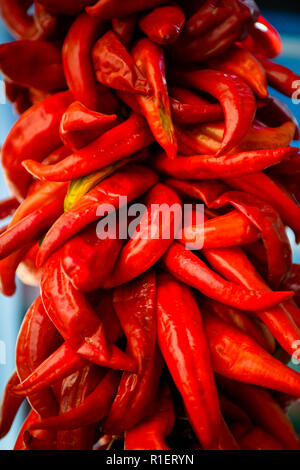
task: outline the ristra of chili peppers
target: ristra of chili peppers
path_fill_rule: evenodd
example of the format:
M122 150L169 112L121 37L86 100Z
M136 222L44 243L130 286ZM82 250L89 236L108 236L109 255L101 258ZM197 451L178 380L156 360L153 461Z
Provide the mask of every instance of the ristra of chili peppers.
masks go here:
M22 161L29 155L40 161L61 144L58 132L61 118L63 114L72 101L72 97L70 92L63 92L52 96L41 103L34 106L24 113L11 130L2 148L2 164L8 184L13 194L20 200L25 197L31 179L29 175L22 166Z
M201 316L191 290L168 275L164 274L159 276L158 281L157 313L158 317L158 340L160 348L173 378L180 392L192 426L199 440L204 448L215 448L218 443L220 424L220 411L216 387L214 380L208 347L202 325ZM178 354L180 354L180 362L178 362Z
M127 370L135 370L136 366L135 361L115 346L107 341L107 336L105 332L103 324L94 311L84 296L74 288L71 282L62 270L60 256L59 252L51 257L48 261L42 277L41 286L43 303L50 318L62 336L79 355L101 366L108 366L116 369Z
M208 297L235 308L247 311L257 311L275 306L292 296L293 292L267 292L264 290L251 290L243 289L237 284L227 282L213 271L192 252L175 241L162 260L162 264L174 277L198 290Z
M145 418L137 425L125 433L124 450L170 450L165 441L165 440L171 432L175 423L175 416L174 407L169 387L165 384L161 389L159 394L155 400L153 414Z
M146 78L137 65L135 65L133 58L127 51L125 47L113 31L108 31L100 38L94 46L92 51L93 63L97 79L101 83L106 86L119 90L132 93L136 93L144 95L148 95L150 92L150 88Z
M133 113L128 120L108 131L85 147L69 156L57 164L49 165L38 164L32 160L28 160L22 163L29 172L38 178L43 180L54 181L70 181L89 174L94 171L101 169L115 162L127 157L152 144L154 140L152 135L143 117Z
M97 213L99 206L105 208L106 213L110 213L116 209L117 210L126 196L128 202L130 202L143 194L157 182L157 175L149 169L136 165L130 165L119 170L119 172L106 179L85 195L67 212L58 219L47 234L40 248L36 263L40 267L51 253L69 239L92 222L102 216Z
M151 271L131 283L116 289L113 295L114 307L126 336L128 340L127 351L136 361L138 366L137 373L124 373L121 379L116 396L109 412L103 424L104 431L108 433L120 434L136 425L145 415L156 394L159 382L163 364L161 356L156 346L157 319L156 314L156 301L157 291L155 274ZM131 411L128 413L129 406Z
M114 267L113 271L104 284L104 288L109 288L123 284L137 277L152 267L162 256L167 250L171 244L182 222L181 211L181 202L175 191L160 183L152 188L146 197L146 204L147 210L141 219L139 224L128 242L123 248ZM169 215L169 208L173 209Z
M153 43L148 39L140 39L132 50L132 54L136 64L140 70L144 73L152 90L149 96L137 96L138 102L142 109L144 115L154 136L159 144L164 148L169 158L174 159L177 152L177 145L176 136L172 120L169 98L165 74L165 66L163 50L160 46Z

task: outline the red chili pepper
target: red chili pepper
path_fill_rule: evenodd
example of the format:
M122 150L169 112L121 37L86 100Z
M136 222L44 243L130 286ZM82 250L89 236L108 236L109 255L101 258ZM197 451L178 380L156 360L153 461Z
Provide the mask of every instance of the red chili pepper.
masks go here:
M7 199L0 201L0 220L6 219L8 217L14 214L16 210L17 210L19 206L19 202L14 198L11 198Z
M139 0L137 3L136 0L127 0L125 4L123 0L99 0L95 5L85 8L89 15L95 16L99 16L106 19L110 19L116 17L123 17L144 10L148 10L155 7L165 3L164 0Z
M29 154L35 159L40 161L61 144L59 136L59 126L61 118L66 109L72 103L72 96L69 92L55 94L41 103L34 106L24 113L13 127L10 132L2 148L2 164L8 184L13 194L20 200L25 197L31 178L22 165L23 161Z
M297 90L299 86L300 76L295 73L288 68L280 64L267 60L260 59L266 71L268 84L280 92L289 97L293 96Z
M15 277L16 271L19 265L26 254L31 245L22 248L16 251L12 254L6 258L0 261L0 290L2 294L9 297L14 295L16 288Z
M124 450L169 450L169 448L165 442L165 438L171 433L175 423L175 416L173 403L169 387L165 385L162 389L155 402L153 414L143 420L134 427L125 433L125 437Z
M171 96L170 101L171 109L173 118L176 123L184 125L191 124L195 124L203 122L217 121L223 118L223 111L219 104L213 104L193 93L181 88L170 87L170 92Z
M149 95L150 89L145 77L138 66L135 64L133 59L127 51L125 47L113 31L107 31L96 43L92 51L93 63L96 75L99 82L106 86L119 90L132 93L137 93L145 95Z
M229 74L236 75L243 79L252 89L258 97L263 98L268 97L267 80L265 69L257 59L251 53L236 45L233 45L229 51L227 51L225 57L217 58L209 61L208 66L211 68L216 69Z
M245 175L241 178L226 178L225 182L235 189L241 190L249 193L271 204L279 214L285 224L286 223L295 232L296 238L299 241L300 233L300 210L296 203L268 176L262 172L257 173L253 173Z
M192 426L203 448L213 448L217 446L221 418L217 392L214 380L208 347L202 325L201 315L191 290L168 275L161 275L158 280L158 296L157 303L158 325L158 340L160 348L176 385L182 397ZM180 362L177 360L180 354Z
M259 15L258 19L250 29L249 33L249 37L243 42L241 44L255 54L263 58L273 58L281 54L282 50L282 44L281 39L276 29L261 15Z
M38 0L40 1L38 2L46 6L50 11L54 11L56 13L70 14L71 15L79 12L85 7L93 3L93 0L64 0L63 4L60 0Z
M184 37L189 38L194 38L209 32L213 28L217 26L225 20L231 13L229 9L221 6L221 0L206 0L200 7L188 20L185 27L184 32Z
M204 325L211 353L213 366L215 372L225 377L241 382L260 386L289 393L298 397L300 393L300 379L297 373L281 363L262 348L257 343L244 333L213 315L209 314L204 316Z
M182 222L181 201L175 192L170 188L162 184L156 184L150 191L146 198L146 203L147 211L142 217L139 224L120 254L111 275L107 279L104 285L105 289L123 284L137 277L152 267L160 259L170 246Z
M104 209L104 213L112 213L114 209L119 209L120 205L124 204L124 197L127 197L127 202L130 202L143 194L157 182L157 177L155 173L145 167L134 165L130 165L121 169L115 174L103 181L88 193L81 198L71 209L60 217L50 230L43 241L37 259L37 265L41 266L51 253L73 236L88 225L99 218L97 214L99 207ZM102 213L102 217L106 214Z
M138 102L153 134L158 143L164 148L169 158L174 159L177 152L177 145L174 127L172 121L170 104L165 75L165 66L163 50L161 47L155 44L148 39L141 39L132 50L132 54L137 66L147 78L148 82L152 89L152 93L148 96L137 96Z
M19 377L16 372L14 372L8 382L2 396L0 411L0 439L7 435L10 430L16 415L24 399L23 397L18 397L12 393L11 389L20 383Z
M92 172L103 168L117 161L127 157L152 144L154 139L143 117L133 113L128 120L105 133L97 139L87 146L54 165L41 165L32 160L28 160L22 163L30 173L42 180L57 181L69 181L86 175Z
M38 420L39 416L34 410L31 410L28 415L23 424L20 430L16 441L13 450L28 450L28 449L25 444L24 439L24 434L27 430L29 426L33 423Z
M300 309L300 265L298 264L293 264L291 270L284 281L282 285L284 288L293 290L295 292L294 299L294 300Z
M192 72L186 72L177 69L173 72L176 80L192 87L198 90L207 92L216 98L220 103L223 109L225 118L225 133L221 148L217 153L218 156L227 152L239 144L248 131L252 124L256 110L256 102L252 90L240 78L233 76L229 76L221 72L209 69Z
M258 311L278 305L281 302L288 299L293 293L291 292L266 292L266 290L256 290L242 289L239 285L227 282L206 266L195 254L175 241L162 260L163 267L167 269L171 274L181 281L198 290L208 297L225 304L241 310L250 311Z
M54 44L43 41L20 40L0 45L0 68L3 75L11 81L25 87L31 87L45 91L54 91L66 89L66 83L65 81L60 50ZM16 55L19 58L17 63L15 59Z
M139 20L139 28L147 35L149 39L158 44L165 45L170 44L176 41L180 35L183 29L185 21L185 16L182 10L178 5L172 6L160 7L153 10Z
M250 262L242 250L238 248L223 248L214 250L205 250L204 253L211 266L215 268L220 274L230 281L251 289L264 289L266 292L270 292L270 289ZM270 331L285 350L291 355L296 351L293 348L293 342L299 340L300 331L290 315L285 309L286 301L283 305L279 305L275 308L269 309L258 309L257 316L263 321Z
M56 28L57 24L57 19L40 4L34 4L35 9L33 15L28 14L28 8L33 2L29 0L25 2L22 0L1 0L0 8L1 16L12 34L18 39L28 39L33 40L46 39L52 35Z
M268 150L259 150L244 152L218 157L207 155L177 156L175 160L170 160L164 152L158 152L155 156L153 162L154 168L161 173L180 179L187 179L191 180L239 177L265 169L277 164L294 155L298 151L293 147Z
M63 115L60 126L60 136L66 147L73 152L75 152L86 146L99 137L99 136L113 127L117 120L117 116L115 114L107 115L90 110L79 102L73 102Z
M221 378L221 387L246 411L256 424L275 437L278 441L282 443L286 449L293 450L299 450L299 440L295 433L292 425L287 417L279 405L268 391L260 388L245 384L230 381L227 379Z
M62 336L79 355L101 366L108 366L112 368L124 370L135 370L136 365L134 360L115 346L107 341L107 336L104 329L103 324L87 301L83 294L76 290L62 270L60 254L59 252L49 259L46 266L43 274L41 283L42 299L48 315Z
M283 124L290 121L294 124L296 128L294 133L293 140L300 140L300 133L299 124L296 118L286 104L277 98L271 97L266 104L266 105L257 110L256 116L258 120L259 120L268 126L275 127L281 126Z
M137 22L137 17L135 14L125 17L117 18L117 17L112 19L112 28L114 32L118 37L127 49L130 46L134 35Z
M79 101L92 110L101 110L101 95L98 91L91 55L91 48L101 34L103 34L105 27L105 23L102 18L93 18L85 13L77 17L72 25L64 42L63 49L63 61L64 71L67 83L75 99Z

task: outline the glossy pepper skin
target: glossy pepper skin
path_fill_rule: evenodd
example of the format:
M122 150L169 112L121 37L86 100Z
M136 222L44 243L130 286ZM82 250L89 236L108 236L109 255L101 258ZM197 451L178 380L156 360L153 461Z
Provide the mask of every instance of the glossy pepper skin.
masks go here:
M11 130L2 148L2 163L6 179L13 194L20 200L24 198L31 180L30 176L21 165L26 155L30 155L41 162L52 151L60 145L59 130L60 121L63 114L71 102L72 97L70 92L62 92L54 95L42 102L34 106L24 113Z
M140 19L139 24L140 29L147 35L149 39L158 44L165 45L170 44L176 41L180 35L183 29L185 21L185 17L184 13L179 6L175 5L173 6L169 6L157 8Z
M120 17L127 16L134 13L144 10L150 9L164 3L164 0L139 0L138 2L135 0L130 0L125 3L121 0L99 0L95 5L85 8L89 15L95 16L99 16L106 19L110 19L116 17Z
M204 448L214 448L218 443L218 435L220 427L220 412L217 393L213 375L209 351L206 341L202 325L201 315L191 290L168 275L163 274L158 277L158 296L157 303L158 325L158 340L160 348L173 378L182 396L190 421L197 436ZM176 360L180 351L181 361Z

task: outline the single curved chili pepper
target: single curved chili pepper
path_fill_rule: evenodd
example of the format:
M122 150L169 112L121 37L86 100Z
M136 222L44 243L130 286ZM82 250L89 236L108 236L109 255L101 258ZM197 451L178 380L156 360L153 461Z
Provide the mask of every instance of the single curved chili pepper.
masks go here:
M132 50L132 54L137 66L147 78L148 82L152 89L152 93L148 96L137 96L138 102L153 134L158 143L164 148L169 158L174 159L177 152L177 145L174 127L172 121L170 104L165 74L165 66L163 50L161 47L155 44L148 39L140 39Z
M208 297L212 299L241 310L250 311L257 311L272 307L287 299L292 296L293 292L267 292L261 289L256 291L242 288L239 285L227 282L214 272L193 253L175 241L162 260L162 265L174 276L181 281L198 290Z
M175 423L175 413L170 390L168 386L164 385L159 394L155 402L153 414L143 420L134 427L125 433L125 437L124 450L169 450L169 448L165 442L166 437L171 433Z
M163 364L162 358L156 346L156 332L157 328L156 307L156 297L157 291L155 274L151 271L136 280L114 291L113 300L115 310L128 341L127 350L135 359L138 366L137 373L123 373L116 396L109 412L103 424L105 432L116 434L120 434L136 425L144 416L155 397L158 387Z
M300 76L296 74L288 68L280 64L268 60L260 59L266 71L268 84L283 94L291 98L296 91L295 83L299 83L300 80Z
M70 106L63 115L60 126L60 136L64 144L73 152L75 152L86 146L105 132L113 127L116 122L117 118L116 114L107 115L90 110L77 101L70 105Z
M59 0L39 0L39 4L40 3L46 7L51 11L61 14L71 14L69 15L75 14L79 12L85 8L87 6L93 3L94 0L64 0L63 3Z
M268 278L269 282L274 288L278 288L281 283L291 268L292 264L292 256L291 247L286 232L285 227L276 211L269 205L257 198L243 192L231 191L224 194L209 207L218 208L225 206L229 203L246 216L251 223L260 230L263 242L266 250L268 269Z
M53 44L45 41L39 41L22 40L0 45L0 68L3 75L10 80L22 86L35 88L39 90L48 91L54 91L66 89L66 83L65 81L60 50ZM18 62L14 61L16 56L18 57Z
M182 237L178 240L185 245L189 245L190 241L194 238L193 245L193 249L195 250L198 242L199 249L206 248L218 248L234 246L239 246L257 241L261 237L258 231L254 226L243 214L236 211L233 211L229 213L206 221L204 224L196 225L192 222L191 224L185 224L182 233Z
M11 33L18 39L28 39L33 40L46 39L52 35L56 28L57 24L57 19L40 4L32 1L14 0L1 0L0 7L1 16ZM32 16L28 13L28 9L33 2L35 9Z
M180 179L186 179L195 180L202 179L231 178L247 175L265 169L293 156L298 151L293 147L267 150L259 150L244 152L216 157L209 155L177 156L175 160L170 160L163 151L157 152L153 160L153 165L155 169L161 173Z
M62 145L50 153L47 157L42 160L42 163L45 164L51 165L63 160L65 158L71 154L70 150L66 147ZM34 189L34 185L36 185L40 183L36 180L35 180L30 187L28 191L28 196L31 192L33 186Z
M130 46L134 35L137 22L137 17L134 13L133 15L131 15L119 18L112 18L112 29L127 49Z
M24 443L28 450L33 451L51 451L56 450L56 441L52 440L41 439L40 437L36 437L32 435L33 434L26 430L23 437Z
M149 189L157 182L157 176L149 169L136 165L128 165L115 174L103 181L88 193L81 198L71 209L60 217L50 230L43 241L37 259L37 265L41 266L50 254L69 239L89 224L108 213L109 214L118 209L125 203L133 200L145 193ZM99 206L102 210L103 214L99 213ZM124 201L124 197L127 197L127 201Z
M105 28L105 23L102 18L93 18L85 13L77 17L72 25L64 42L63 49L63 61L64 71L67 83L75 99L79 101L92 110L101 110L101 96L98 91L91 55L91 49L96 40L103 32Z
M204 307L205 311L210 311L212 312L224 321L225 321L235 326L242 331L248 335L253 339L261 346L265 349L272 354L274 353L276 348L276 344L274 338L270 334L266 337L265 333L258 323L256 323L254 318L248 315L241 311L225 305L211 300L204 300Z
M175 191L160 183L152 188L146 198L146 212L142 217L139 223L127 244L123 248L119 256L112 273L107 279L104 285L106 289L123 284L137 277L152 267L163 255L167 250L173 241L178 230L181 226L182 220L181 202Z
M240 38L251 15L244 13L231 12L220 24L215 26L212 30L194 38L183 38L178 40L177 42L170 46L171 57L179 62L183 64L197 63L203 61L219 56L230 48L232 44Z
M274 436L277 440L283 444L286 449L292 450L299 450L299 440L295 433L292 425L287 417L279 405L267 390L242 383L234 382L224 378L220 378L221 386L234 400L237 403L243 408L254 421L259 426Z
M125 4L123 0L98 0L98 2L94 5L86 8L87 13L93 16L98 16L106 19L110 19L116 17L123 17L141 11L151 9L166 2L163 0L139 0L138 2L135 0L127 0Z
M241 43L244 47L250 50L254 54L263 58L273 58L281 54L282 50L282 44L281 39L276 29L260 14L257 20L250 29L249 33L249 37L245 41Z
M158 44L165 45L170 44L176 41L180 35L183 29L185 21L185 16L183 10L178 5L168 6L155 8L151 12L144 16L139 21L139 28L147 35L149 39Z
M227 152L239 144L248 131L252 124L256 110L256 102L252 90L240 78L222 73L223 72L208 69L191 72L186 72L176 69L175 74L175 80L181 82L186 86L188 85L198 90L207 92L216 98L220 103L223 109L225 118L225 133L221 148L217 153L218 156Z
M26 192L30 183L31 177L22 166L23 160L29 155L33 158L40 161L61 144L59 133L59 126L61 118L66 109L72 103L72 97L70 92L62 92L54 95L42 102L34 106L24 113L13 127L10 132L2 148L2 166L9 186L13 194L20 200L26 196Z
M270 289L253 266L243 251L238 248L224 248L212 250L204 250L204 254L211 266L219 272L223 276L230 281L248 288L249 289L263 289L267 292L270 292ZM285 303L272 308L262 309L257 309L257 316L262 320L279 343L291 356L295 351L292 346L294 342L299 340L300 332L294 321L288 312L284 308Z
M40 209L38 209L18 222L13 226L7 229L0 237L1 248L0 249L0 259L6 258L14 252L25 245L25 246L38 237L63 213L63 199L57 199L45 205Z
M0 261L0 290L2 294L9 297L13 296L16 290L15 275L19 265L26 254L30 246L28 245L16 251L6 258Z
M97 41L92 50L93 63L97 79L101 83L106 86L119 90L132 93L137 93L145 95L149 95L150 88L144 75L139 68L135 64L133 59L115 33L112 30L107 32Z
M59 252L49 259L45 268L42 278L41 285L42 299L48 315L62 336L79 355L101 366L108 366L112 368L131 371L135 369L136 365L134 360L115 346L108 342L103 324L87 301L83 294L82 294L74 288L71 282L64 273L61 266L61 256Z
M87 360L76 354L72 348L65 342L30 374L20 385L15 387L13 391L16 395L27 396L44 389L54 384L60 380L81 369L88 364ZM111 291L109 293L101 294L101 300L95 311L103 323L107 334L107 340L113 343L117 342L123 335L122 329L113 307Z
M234 434L242 450L274 450L272 451L284 450L284 449L280 442L273 437L273 436L262 429L256 426L250 426L243 423L234 423L232 426Z
M39 415L32 409L29 413L22 426L20 430L16 441L13 450L28 450L28 449L25 444L24 439L24 434L27 430L30 425L39 419Z
M29 429L72 429L84 426L98 422L106 416L114 399L120 379L120 374L116 371L109 371L100 382L94 390L82 402L78 407L54 417L47 418L32 424Z
M213 375L209 352L202 324L201 315L191 290L168 275L164 274L159 276L158 281L157 306L158 324L158 342L163 355L175 383L183 399L192 426L203 448L212 448L217 447L221 416L217 392ZM180 362L177 360L180 354Z
M236 75L243 79L252 89L258 97L263 98L268 97L267 83L267 79L265 70L261 63L248 51L234 44L226 53L226 57L217 58L213 59L208 62L208 66L211 68L216 69L229 74Z
M213 315L209 314L204 316L204 323L206 334L210 349L214 371L218 374L231 379L241 382L260 386L289 393L295 396L299 396L300 392L300 378L299 374L281 363L262 348L257 343L244 333Z
M289 121L293 122L296 128L293 140L300 140L300 133L299 124L296 118L286 104L277 98L273 97L270 97L266 105L257 110L256 118L268 126L277 127Z
M12 215L13 215L20 205L16 198L11 198L7 199L0 201L0 220L6 219L8 217Z
M93 291L103 286L106 281L110 276L113 270L123 244L123 240L108 238L104 240L99 239L97 235L96 225L93 224L66 243L62 249L62 268L73 284L80 292L86 292Z
M198 181L178 180L174 178L167 178L164 183L166 184L174 189L178 193L181 198L186 199L195 199L200 200L204 202L207 207L220 196L228 189L225 184L217 180L202 181Z
M117 161L127 157L152 144L154 139L143 117L133 113L128 120L105 133L97 139L87 146L54 165L41 165L30 159L23 163L27 170L40 179L54 181L69 181L86 175L94 171L104 168Z
M271 204L279 214L285 224L286 223L295 232L296 238L299 241L300 233L300 210L297 204L268 176L262 172L255 172L257 173L252 173L239 178L226 178L225 182L235 189L241 190L249 193Z
M9 432L14 420L17 413L24 399L23 397L18 397L12 393L11 389L20 383L19 377L15 371L10 378L3 393L1 402L0 413L0 438L2 439Z

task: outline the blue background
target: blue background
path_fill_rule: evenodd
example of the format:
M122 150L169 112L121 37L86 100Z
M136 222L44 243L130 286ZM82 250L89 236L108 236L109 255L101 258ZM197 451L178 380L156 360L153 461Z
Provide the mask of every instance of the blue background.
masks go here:
M6 346L6 364L0 364L0 392L1 394L9 377L14 369L14 354L17 335L20 324L25 311L29 304L32 293L19 284L17 293L14 297L9 299L4 297L0 294L0 341L4 342ZM300 75L300 14L280 12L265 11L263 13L266 17L279 31L283 37L284 50L282 55L278 61L283 64L291 68ZM16 118L13 113L11 104L0 104L0 143L3 143L4 139ZM19 413L13 428L7 437L0 442L0 449L12 449L15 441L17 430L19 429L24 413L24 408ZM294 105L291 100L278 94L278 97L286 102L300 123L300 105ZM291 412L296 428L300 434L300 405L297 404ZM3 43L11 40L11 39L0 19L0 43ZM8 194L1 172L0 173L0 197L4 199ZM300 248L294 249L295 257L295 261L300 262ZM271 94L276 95L273 89Z

